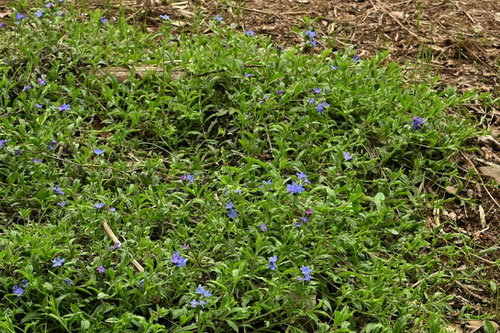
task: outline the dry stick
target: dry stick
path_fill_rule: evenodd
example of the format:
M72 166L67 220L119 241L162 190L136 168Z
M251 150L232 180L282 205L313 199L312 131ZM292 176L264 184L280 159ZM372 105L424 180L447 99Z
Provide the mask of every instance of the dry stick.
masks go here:
M113 241L116 246L116 244L120 245L121 243L112 230L106 220L103 223L103 226L108 235ZM144 272L144 269L142 265L136 260L132 257L132 262L138 271L143 272Z
M386 11L384 7L382 6L380 6L384 13L388 15L399 25L410 34L415 37L420 41L423 39L418 35L413 32L399 21L396 17L393 16L390 12ZM377 8L371 0L370 1L371 5L376 9Z
M472 17L471 17L469 13L468 13L464 10L456 3L452 0L449 1L457 8L457 9L465 14L473 24L477 24L476 23Z
M500 205L491 194L484 183L480 173L479 172L472 161L462 152L461 154L469 163L474 169L478 176L483 187L494 203L499 207L500 207Z
M283 12L281 13L277 12L277 13L261 10L252 8L248 8L244 7L243 9L247 11L257 12L258 13L276 16L283 15L298 15L307 14L310 12L306 11L299 11Z
M470 254L473 256L483 261L492 266L495 265L495 262L489 261L491 260L486 259L474 254Z
M465 290L471 295L480 300L485 301L485 297L479 295L475 293L469 288L461 283L462 282L456 281L454 282L457 284Z

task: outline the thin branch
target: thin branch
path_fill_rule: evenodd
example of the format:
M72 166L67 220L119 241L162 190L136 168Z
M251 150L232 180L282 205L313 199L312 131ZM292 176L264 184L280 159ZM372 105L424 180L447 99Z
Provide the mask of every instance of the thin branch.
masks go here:
M114 244L117 245L116 244L120 245L121 243L111 228L107 222L108 221L104 221L103 224L103 226L108 235L113 241ZM142 265L136 260L132 257L132 263L136 268L138 271L143 272L144 272L144 269Z

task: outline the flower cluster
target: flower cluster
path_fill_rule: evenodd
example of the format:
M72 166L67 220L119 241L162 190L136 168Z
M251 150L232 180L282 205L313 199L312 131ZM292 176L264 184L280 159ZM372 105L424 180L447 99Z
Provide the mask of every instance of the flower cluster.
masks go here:
M179 251L175 251L173 255L172 256L171 262L178 266L179 268L185 266L186 264L187 259L181 257Z
M203 308L207 303L203 298L202 300L203 297L208 298L212 296L211 292L205 289L203 286L199 285L198 286L196 292L196 294L200 295L201 299L198 300L194 299L190 302L190 303L193 308L196 308L198 305L202 307Z
M306 37L310 38L309 39L309 44L315 47L317 44L316 39L315 41L316 33L313 31L309 30L305 32Z
M302 266L300 269L300 270L303 275L303 277L299 276L298 278L297 276L297 280L302 281L310 281L311 279L310 273L311 275L312 271L313 270L309 267L311 266Z
M237 211L238 210L234 209L234 204L232 202L228 202L230 203L226 204L226 210L228 210L228 215L230 219L235 219L237 216Z
M288 184L287 187L288 192L293 195L296 194L300 194L305 190L302 184L297 184L296 182L292 182L292 184Z
M273 256L269 258L269 266L268 266L271 270L275 270L277 267L277 262L278 258L277 256Z
M305 223L309 222L310 218L313 213L314 212L310 209L307 209L306 212L306 216L302 217L300 222L299 220L295 225L297 227L301 227L302 223L307 224Z
M183 181L187 179L190 182L188 183L193 183L194 181L194 176L189 173L188 173L185 175L181 176L181 180Z
M414 115L411 123L413 131L414 130L420 130L423 125L425 124L424 119L418 116Z

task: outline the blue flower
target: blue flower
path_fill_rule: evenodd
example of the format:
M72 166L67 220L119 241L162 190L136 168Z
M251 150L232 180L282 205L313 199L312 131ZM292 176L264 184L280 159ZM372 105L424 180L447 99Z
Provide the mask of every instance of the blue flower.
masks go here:
M254 37L255 35L254 31L250 30L247 30L245 33L247 36Z
M179 267L182 267L186 265L186 259L181 257L179 253L179 251L175 251L173 255L172 256L171 262L175 264Z
M8 139L2 139L4 140L0 140L0 150L8 141Z
M59 267L63 265L65 261L65 259L62 259L58 256L56 259L52 260L53 264L53 267Z
M33 158L32 161L33 163L38 164L44 162L42 160L37 158Z
M319 103L316 109L317 109L317 110L321 115L323 111L330 106L329 104L325 102L326 103Z
M107 150L98 148L93 151L96 155L102 155L104 152L105 154L105 151Z
M104 266L102 265L101 265L96 269L99 273L104 274L105 274L106 270Z
M228 216L229 214L229 218L234 219L237 217L237 211L235 209L231 209L230 211L229 209Z
M316 34L314 31L309 30L305 32L305 35L309 37L312 41L315 38Z
M300 228L302 224L300 223L302 222L296 222L295 227Z
M332 68L330 69L336 70L340 68L338 67L333 65L329 66Z
M319 88L314 88L313 91L315 94L320 94L322 90Z
M46 83L44 79L42 78L38 78L37 81L40 85L46 85Z
M246 77L250 77L254 76L254 74L250 74L245 72L244 75Z
M142 290L144 282L144 279L141 279L138 284L140 290Z
M296 174L299 179L303 179L305 183L309 183L310 185L310 181L307 179L307 175L302 172L300 172Z
M165 21L169 20L170 16L169 18L169 15L160 15L159 17Z
M101 209L104 208L105 204L103 203L96 203L92 206L97 209Z
M104 17L101 17L100 20L101 24L105 24L109 21Z
M110 212L116 212L116 208L112 207L109 207L108 210Z
M231 202L230 201L227 205L226 203L226 208L227 210L231 210L234 206L235 205Z
M51 2L48 3L44 6L47 8L51 8L55 5Z
M220 22L224 20L223 19L220 15L221 14L217 14L215 17L215 21L216 20Z
M302 217L301 220L305 223L307 223L309 221L309 217L305 216L307 217Z
M195 300L193 299L190 303L190 304L192 308L196 308L198 304L197 300Z
M212 296L212 294L202 286L200 285L198 285L196 293L204 296L207 297L207 298Z
M56 185L55 186L51 188L57 195L63 195L65 194L63 190L58 187L60 186Z
M413 121L411 122L412 128L413 130L417 130L421 129L421 128L425 123L424 119L418 116L414 115L413 117Z
M69 285L73 285L72 281L69 279L67 278L63 280Z
M308 103L311 105L314 104L315 100L315 98L310 98L312 99L308 99L307 102Z
M272 185L272 183L271 179L270 179L266 181L264 179L263 184Z
M17 14L16 12L15 19L17 21L19 21L25 18L26 16L23 14L18 12Z
M316 47L317 46L317 42L314 40L310 40L309 42L312 46Z
M355 54L353 57L353 61L357 63L358 62L359 62L360 57L358 56L360 55Z
M348 161L352 159L353 158L350 154L349 152L343 152L343 156L346 161Z
M312 268L311 270L310 266L302 266L300 269L302 273L304 276L304 278L300 278L299 280L311 281L311 278L310 274L312 273Z
M207 304L207 302L203 300L200 300L199 303L200 306L203 307Z
M294 182L291 183L293 184L288 184L287 187L287 191L288 189L289 193L293 195L297 193L299 194L303 192L305 190L302 185L303 184L298 184Z
M275 93L277 93L277 95L281 95L284 94L285 91L283 90L279 90Z
M48 146L49 150L54 150L52 149L56 148L57 145L57 141L56 140L52 140L49 144Z
M30 90L33 88L29 85L25 85L27 86L24 86L22 90L23 92L26 91Z
M268 230L268 229L265 223L264 223L260 225L260 229L264 232Z
M194 180L194 176L189 173L186 175L186 177L190 183L193 183L195 179Z
M43 106L43 105L37 103L33 105L35 105L35 107L40 108L44 107Z
M37 10L39 11L35 12L35 16L38 18L41 18L43 15L43 11L41 10Z
M17 297L20 297L24 292L24 290L18 286L16 284L13 288L13 293L17 295Z
M70 105L64 103L62 104L57 108L61 111L65 111L70 110Z
M64 207L67 203L67 201L65 200L61 202L57 205L60 207Z
M4 23L2 22L0 22L0 29L4 27Z
M278 257L277 256L273 256L269 258L269 266L268 266L271 270L275 270L277 268L276 264L277 264Z
M22 288L26 288L27 284L28 284L28 280L24 279L25 280L22 280L20 284Z

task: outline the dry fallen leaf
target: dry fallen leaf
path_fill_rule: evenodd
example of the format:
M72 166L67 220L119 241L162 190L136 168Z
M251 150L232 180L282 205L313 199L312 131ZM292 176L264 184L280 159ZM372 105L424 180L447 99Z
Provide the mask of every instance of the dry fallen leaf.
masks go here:
M446 331L450 333L463 333L463 331L460 326L461 325L457 324L449 323L446 327Z
M479 330L483 325L483 321L479 320L470 320L465 323L466 333L473 333Z
M454 195L456 194L458 189L457 188L456 186L448 186L444 188L446 189L445 190L449 193Z
M480 167L479 168L480 172L484 175L494 178L497 183L500 184L500 167L486 166L482 166Z

